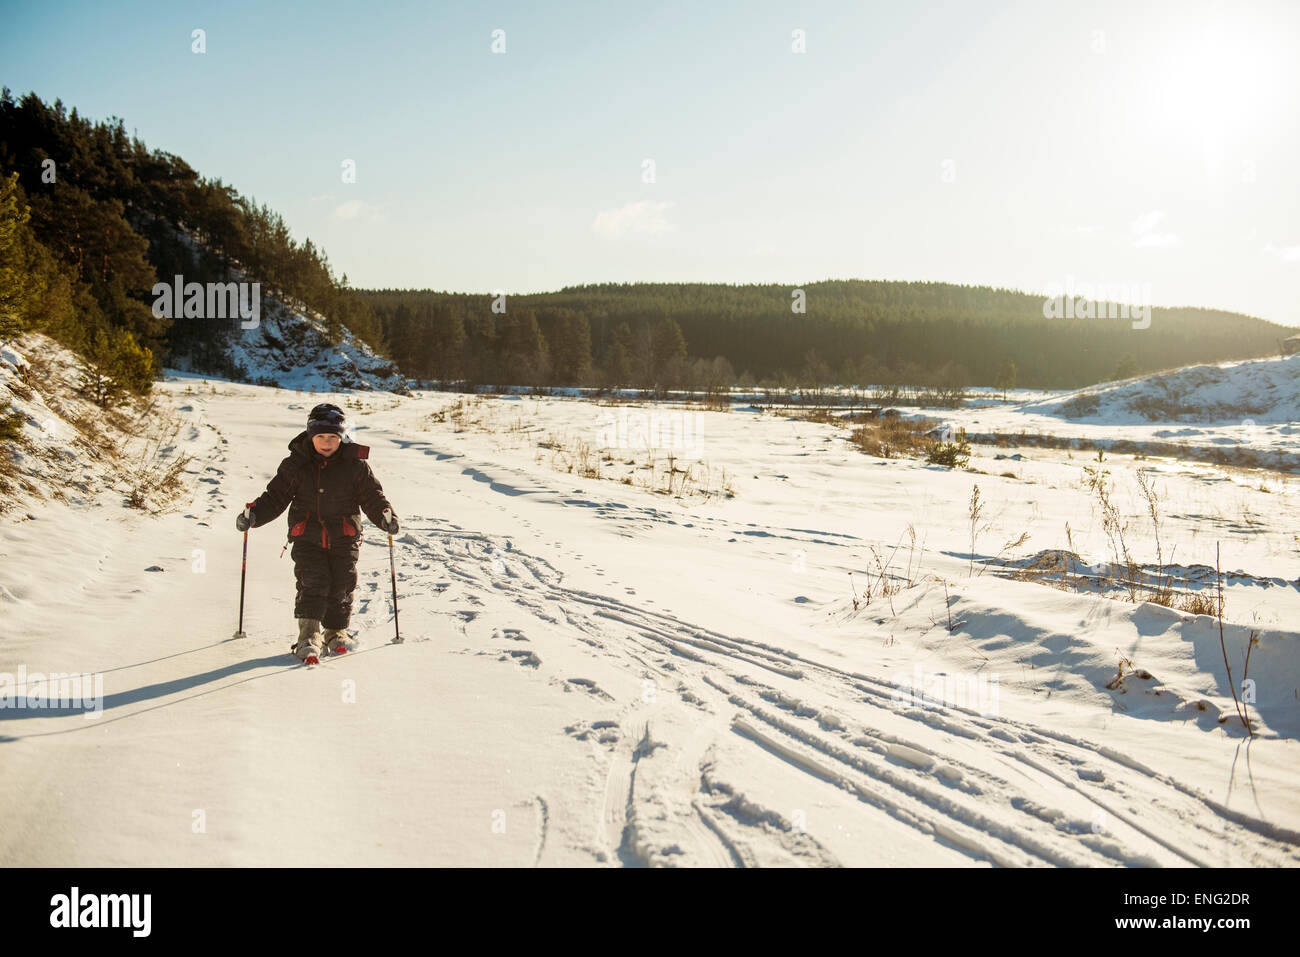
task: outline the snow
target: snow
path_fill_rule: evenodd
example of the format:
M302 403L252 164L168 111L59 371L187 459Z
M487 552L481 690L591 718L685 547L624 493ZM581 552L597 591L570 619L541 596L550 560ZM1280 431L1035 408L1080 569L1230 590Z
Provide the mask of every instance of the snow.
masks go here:
M977 446L970 473L862 455L838 427L771 413L602 405L588 398L307 392L171 376L156 389L181 421L175 453L191 454L186 495L158 515L123 508L117 501L32 503L0 527L0 674L83 673L102 677L101 711L0 708L0 866L240 865L711 866L1295 866L1300 860L1300 557L1297 476L1165 459L1023 446ZM229 639L237 626L242 539L233 516L264 487L311 407L322 400L343 406L403 524L395 543L403 645L394 644L387 536L366 526L353 624L358 650L310 670L293 662L293 567L281 553L284 518L249 534L244 639ZM1109 470L1136 562L1155 575L1155 539L1134 476L1148 468L1162 497L1161 552L1183 588L1213 589L1216 543L1224 575L1224 646L1217 619L1130 600L1086 578L1113 560L1084 466ZM733 493L667 495L644 488L646 449L618 449L587 479L552 447L597 446L610 411L696 417L676 464L725 468ZM1119 422L1118 397L1102 405L1109 419L1081 423L1051 414L1052 396L1015 408L993 404L951 416L1016 433L1026 422L1146 442L1159 424ZM1239 682L1248 648L1253 739L1237 717L1223 656ZM1268 410L1262 442L1293 456L1298 446ZM1065 554L1057 586L1014 577ZM974 484L987 508L972 545L968 508ZM1206 422L1191 426L1217 436L1233 426Z

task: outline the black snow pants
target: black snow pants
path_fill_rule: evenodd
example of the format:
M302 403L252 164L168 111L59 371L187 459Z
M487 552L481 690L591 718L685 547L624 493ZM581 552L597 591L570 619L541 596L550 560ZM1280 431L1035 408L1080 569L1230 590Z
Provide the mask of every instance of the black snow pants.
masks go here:
M357 567L359 548L355 546L340 548L323 548L311 542L298 541L293 544L291 554L295 567L297 590L295 605L295 618L319 619L325 629L346 629L350 619L354 591L358 582Z

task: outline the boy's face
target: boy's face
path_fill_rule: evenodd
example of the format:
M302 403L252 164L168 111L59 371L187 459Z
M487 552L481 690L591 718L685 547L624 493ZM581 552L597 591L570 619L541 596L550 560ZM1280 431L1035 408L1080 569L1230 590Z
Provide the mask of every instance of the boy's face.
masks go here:
M312 437L313 444L317 452L326 457L330 456L336 452L340 444L340 436L333 433L321 433Z

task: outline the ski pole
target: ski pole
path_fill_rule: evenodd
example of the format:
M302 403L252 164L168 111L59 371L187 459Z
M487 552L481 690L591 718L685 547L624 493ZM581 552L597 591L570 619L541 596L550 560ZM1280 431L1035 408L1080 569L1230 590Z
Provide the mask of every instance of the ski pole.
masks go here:
M241 563L241 576L239 622L239 626L233 637L238 638L246 638L247 636L243 629L243 621L248 539L248 529L246 528L243 534L243 555ZM243 515L247 518L250 514L251 505L246 505Z
M403 641L398 624L398 611L393 536L389 531L388 538L390 553L390 569L393 593L395 636L392 643L402 643ZM387 525L392 516L391 509L385 509L383 514Z

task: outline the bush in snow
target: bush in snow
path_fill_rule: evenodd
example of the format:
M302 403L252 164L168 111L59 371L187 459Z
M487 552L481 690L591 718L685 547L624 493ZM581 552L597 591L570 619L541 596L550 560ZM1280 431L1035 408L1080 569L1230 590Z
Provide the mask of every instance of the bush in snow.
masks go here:
M927 454L927 463L944 466L951 468L966 468L969 462L972 451L964 428L958 430L953 441L933 442Z
M125 330L118 329L108 332L97 330L84 358L80 359L81 373L80 389L83 395L102 408L114 407L131 391L143 393L148 391L152 383L152 354L150 350L139 346Z
M20 438L25 417L22 413L11 406L9 410L0 416L0 441L14 441Z

